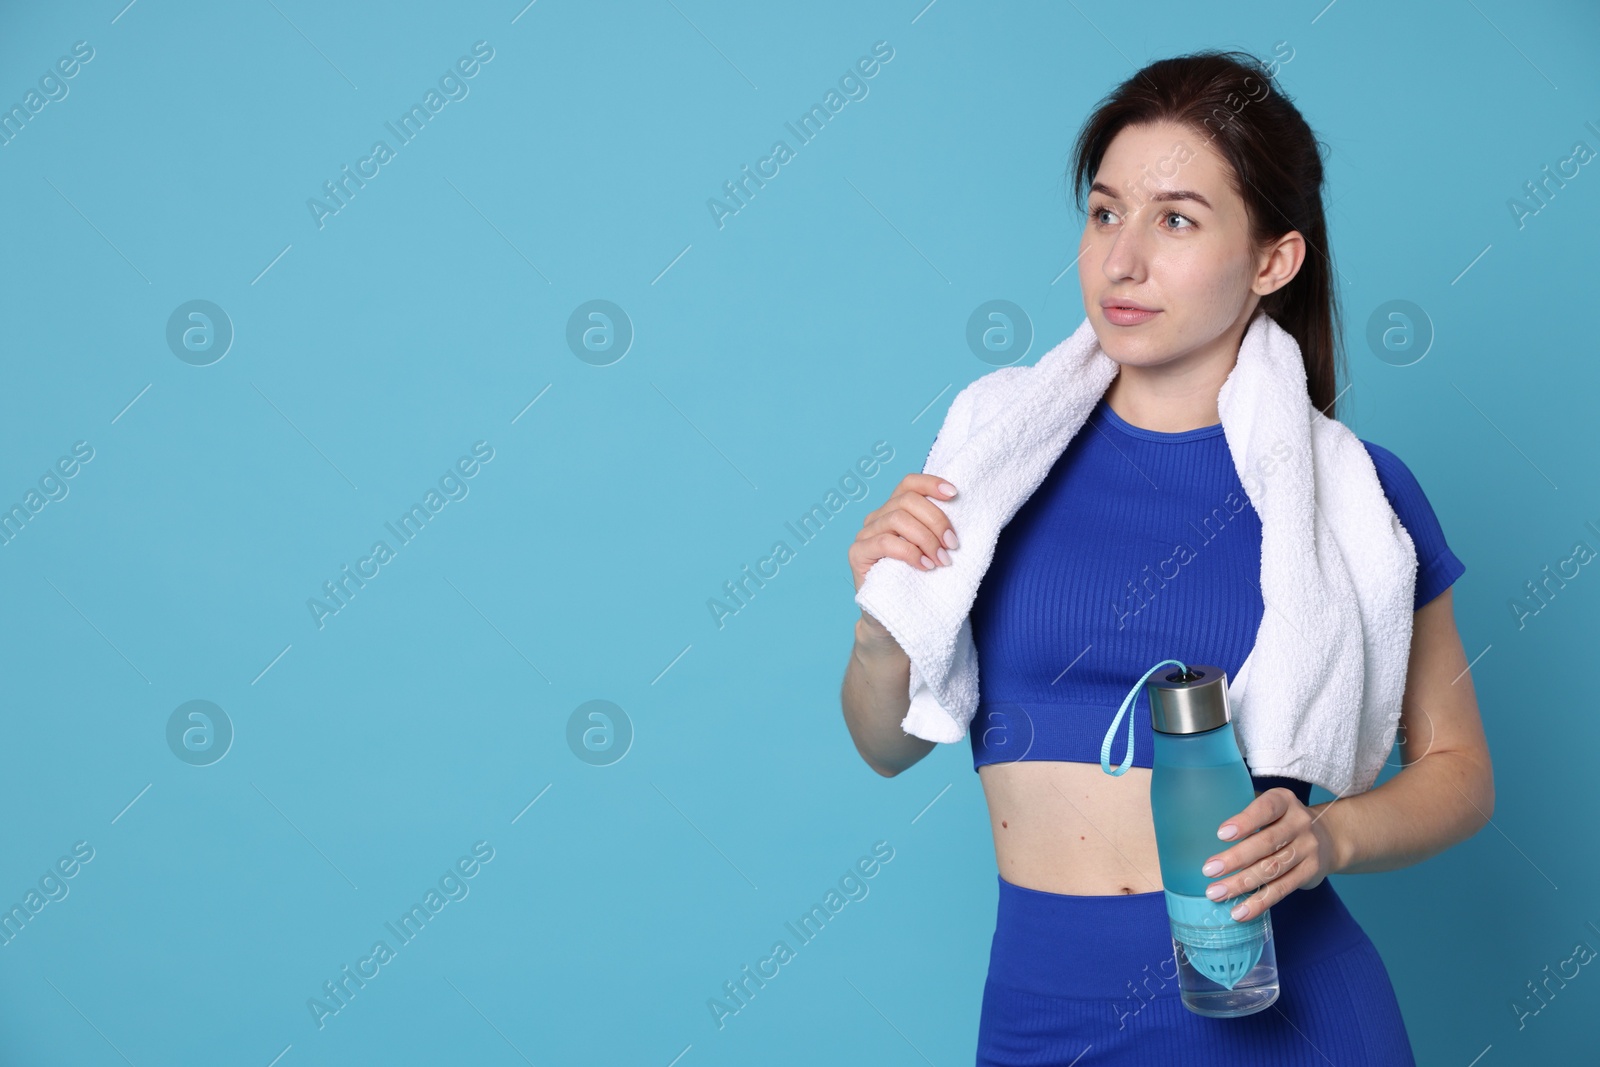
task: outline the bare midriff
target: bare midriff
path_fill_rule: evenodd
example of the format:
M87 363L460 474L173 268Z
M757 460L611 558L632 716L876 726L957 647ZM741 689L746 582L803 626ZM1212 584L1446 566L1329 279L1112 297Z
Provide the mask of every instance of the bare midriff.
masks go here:
M978 772L989 808L999 874L1007 881L1027 888L1067 895L1110 895L1152 892L1162 888L1150 801L1150 768L1130 767L1120 776L1107 775L1098 763L1028 760L981 765Z

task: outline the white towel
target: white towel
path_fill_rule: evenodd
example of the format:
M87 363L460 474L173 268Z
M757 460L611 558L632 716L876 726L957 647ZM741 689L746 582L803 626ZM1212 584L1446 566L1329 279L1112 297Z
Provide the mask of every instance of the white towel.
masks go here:
M1342 797L1370 789L1394 744L1408 665L1417 561L1412 541L1387 499L1367 451L1350 429L1311 407L1299 345L1270 316L1258 311L1244 335L1235 366L1218 392L1218 407L1226 443L1263 532L1260 588L1265 607L1255 644L1228 687L1236 735L1252 774L1294 776ZM946 478L959 492L949 501L932 498L947 514L960 542L950 564L926 571L889 556L868 570L855 601L884 625L910 658L910 706L901 726L909 734L944 744L963 740L978 703L978 663L968 614L1003 527L1039 485L1119 371L1087 320L1033 366L1006 366L974 380L954 398L923 470ZM1168 656L1188 662L1189 648L1155 649L1149 666Z

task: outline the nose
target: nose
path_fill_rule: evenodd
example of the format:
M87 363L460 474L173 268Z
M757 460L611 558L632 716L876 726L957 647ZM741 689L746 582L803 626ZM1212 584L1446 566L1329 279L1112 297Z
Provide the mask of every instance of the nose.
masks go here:
M1138 224L1142 219L1142 210L1135 208L1122 218L1114 231L1102 264L1103 275L1111 282L1130 281L1142 281L1145 273L1147 251L1145 229Z

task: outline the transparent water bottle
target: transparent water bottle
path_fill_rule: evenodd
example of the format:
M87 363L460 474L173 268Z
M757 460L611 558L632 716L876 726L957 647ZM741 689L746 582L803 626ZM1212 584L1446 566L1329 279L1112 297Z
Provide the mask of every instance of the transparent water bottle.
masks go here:
M1241 923L1228 913L1251 893L1214 903L1203 895L1213 880L1200 872L1208 857L1233 844L1217 838L1216 829L1255 799L1253 783L1235 737L1228 700L1226 673L1213 665L1180 666L1155 675L1147 684L1154 736L1151 805L1182 1001L1189 1010L1208 1017L1236 1017L1264 1010L1277 999L1280 990L1269 910Z

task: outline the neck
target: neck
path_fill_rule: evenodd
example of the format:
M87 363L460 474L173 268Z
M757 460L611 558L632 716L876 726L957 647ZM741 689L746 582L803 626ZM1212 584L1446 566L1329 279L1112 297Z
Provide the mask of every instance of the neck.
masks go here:
M1114 413L1132 426L1157 432L1175 433L1217 425L1220 421L1218 398L1222 386L1235 366L1244 330L1243 324L1237 324L1204 348L1154 366L1121 364L1104 397Z

